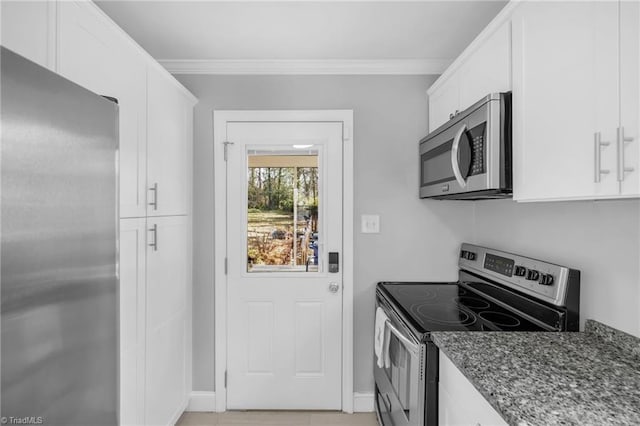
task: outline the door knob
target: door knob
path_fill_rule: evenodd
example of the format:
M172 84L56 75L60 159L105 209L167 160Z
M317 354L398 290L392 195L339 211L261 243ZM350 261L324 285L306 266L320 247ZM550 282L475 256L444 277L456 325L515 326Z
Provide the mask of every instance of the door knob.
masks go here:
M334 282L331 282L329 286L329 291L333 293L337 293L340 287L338 283Z

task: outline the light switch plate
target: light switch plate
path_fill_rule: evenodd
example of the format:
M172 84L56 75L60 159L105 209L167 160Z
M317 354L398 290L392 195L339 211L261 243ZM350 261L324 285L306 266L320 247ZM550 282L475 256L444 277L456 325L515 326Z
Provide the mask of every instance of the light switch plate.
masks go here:
M361 233L380 233L380 219L379 215L370 215L361 215Z

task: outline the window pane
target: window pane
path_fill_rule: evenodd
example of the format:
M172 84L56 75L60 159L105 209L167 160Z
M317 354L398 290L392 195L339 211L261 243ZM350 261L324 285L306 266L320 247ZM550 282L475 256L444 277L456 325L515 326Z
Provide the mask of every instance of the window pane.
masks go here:
M315 272L319 270L318 263L318 201L318 152L306 150L303 155L290 151L248 152L247 227L247 272Z

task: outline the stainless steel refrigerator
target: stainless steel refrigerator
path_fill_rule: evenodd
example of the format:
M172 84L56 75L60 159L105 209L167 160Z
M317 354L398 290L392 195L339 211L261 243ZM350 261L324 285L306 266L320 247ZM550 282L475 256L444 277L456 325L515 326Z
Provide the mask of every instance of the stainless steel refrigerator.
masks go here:
M116 103L95 94L2 47L0 61L1 175L1 279L1 415L8 424L26 423L52 425L114 425L118 423L118 366L117 189L118 108Z

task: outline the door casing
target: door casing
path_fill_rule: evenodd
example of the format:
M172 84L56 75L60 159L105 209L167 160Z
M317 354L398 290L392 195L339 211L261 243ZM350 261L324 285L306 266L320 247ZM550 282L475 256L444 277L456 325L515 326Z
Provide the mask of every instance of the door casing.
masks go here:
M341 265L343 269L342 344L342 412L353 413L353 326L354 246L353 161L353 110L286 110L252 111L222 110L213 112L214 156L214 244L215 338L215 390L216 412L226 411L226 386L225 373L227 368L227 277L225 268L227 253L226 229L227 215L227 189L225 156L226 122L343 122L343 248Z

